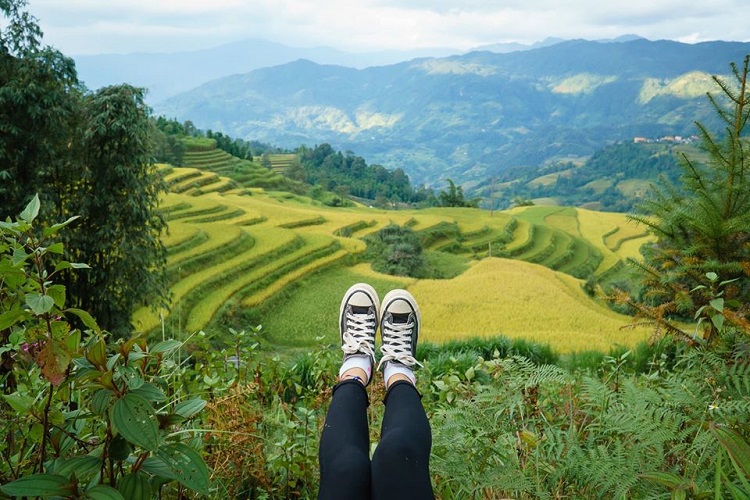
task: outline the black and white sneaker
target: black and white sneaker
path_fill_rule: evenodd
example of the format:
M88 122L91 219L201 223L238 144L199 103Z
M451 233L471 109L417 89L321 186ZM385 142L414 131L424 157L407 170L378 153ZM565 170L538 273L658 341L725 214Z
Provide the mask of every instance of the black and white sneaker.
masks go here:
M416 365L422 366L415 358L417 344L421 323L420 312L416 300L408 291L400 289L390 291L386 296L381 304L382 316L380 320L382 340L381 352L383 355L378 366L378 370L390 362L400 364L407 368L412 369Z
M369 379L363 383L367 384L371 378L372 367L375 362L375 337L379 319L379 298L373 287L364 283L359 283L350 287L343 297L340 308L340 322L341 348L343 352L342 373L344 369L344 365L350 357L366 357L369 362L369 370L365 369Z

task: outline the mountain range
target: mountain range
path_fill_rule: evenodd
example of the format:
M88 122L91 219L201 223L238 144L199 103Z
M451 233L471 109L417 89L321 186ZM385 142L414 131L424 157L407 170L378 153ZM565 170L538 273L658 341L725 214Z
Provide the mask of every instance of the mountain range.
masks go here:
M182 120L191 120L200 128L221 131L234 137L262 140L285 148L329 142L336 149L348 150L390 168L401 167L417 183L435 185L450 177L470 189L509 169L585 157L609 143L632 140L636 137L688 136L695 133L695 120L714 126L714 115L704 93L718 89L710 75L728 75L731 62L740 62L750 50L750 43L710 42L695 44L637 39L617 43L571 40L528 50L503 53L480 51L440 58L420 58L397 64L360 69L301 60L217 79L154 105L154 112Z
M148 88L147 100L152 104L212 80L234 74L246 73L259 68L279 65L299 59L307 59L323 64L332 64L360 68L391 64L420 57L440 57L457 53L457 51L447 48L407 50L388 50L358 53L343 51L328 47L315 47L311 48L295 47L262 39L247 39L202 50L167 53L144 53L81 55L74 57L80 80L89 88L93 89L125 82L136 86ZM517 45L499 45L496 50L522 50L533 46Z

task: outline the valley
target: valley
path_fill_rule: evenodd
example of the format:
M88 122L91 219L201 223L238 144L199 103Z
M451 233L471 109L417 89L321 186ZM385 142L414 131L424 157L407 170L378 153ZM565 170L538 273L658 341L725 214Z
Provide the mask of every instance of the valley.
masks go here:
M623 329L632 319L609 310L599 298L588 296L581 287L585 279L610 283L628 279L627 258L639 258L638 248L649 239L644 230L628 222L623 214L550 206L532 206L492 212L469 208L446 208L386 210L365 206L329 207L316 200L286 192L245 187L212 171L238 161L220 150L187 152L184 167L159 166L170 188L161 205L170 229L164 240L168 250L168 270L173 293L170 311L143 308L135 313L134 323L141 332L169 331L183 337L204 329L219 329L250 321L264 324L264 333L275 345L297 347L311 346L320 334L333 343L338 338L334 315L341 291L354 281L372 281L383 295L391 286L407 287L420 297L425 313L425 340L434 342L501 335L549 344L562 353L587 349L609 350L616 345L632 346L648 336L645 330ZM390 224L410 227L422 240L428 259L444 279L416 279L377 274L362 257L366 245L362 238ZM270 180L279 173L260 166L255 182L263 172ZM270 155L268 160L277 165L289 159L283 155Z

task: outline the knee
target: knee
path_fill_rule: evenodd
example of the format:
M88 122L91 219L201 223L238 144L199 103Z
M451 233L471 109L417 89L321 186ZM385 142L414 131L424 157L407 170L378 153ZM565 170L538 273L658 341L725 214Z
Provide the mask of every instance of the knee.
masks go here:
M373 458L373 464L377 460L378 462L383 463L409 465L413 466L429 456L431 444L429 436L423 436L420 438L411 433L405 432L395 432L388 435L388 439L384 439L379 443Z
M371 476L369 456L354 447L341 449L334 457L329 457L329 459L320 463L322 477L336 478L335 480L339 488L343 491L355 491L365 485L369 488L370 480Z

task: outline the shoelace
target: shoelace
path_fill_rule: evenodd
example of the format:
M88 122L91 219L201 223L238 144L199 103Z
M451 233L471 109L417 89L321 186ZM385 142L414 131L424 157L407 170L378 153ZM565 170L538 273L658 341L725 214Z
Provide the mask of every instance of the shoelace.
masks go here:
M380 369L383 364L388 361L396 361L408 367L416 365L423 366L413 356L411 352L412 334L413 322L395 324L389 321L383 321L381 328L384 342L380 349L383 354L377 369Z
M374 336L376 325L376 316L373 314L354 314L346 311L346 329L342 335L342 345L341 347L345 354L366 354L374 359Z

